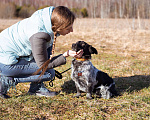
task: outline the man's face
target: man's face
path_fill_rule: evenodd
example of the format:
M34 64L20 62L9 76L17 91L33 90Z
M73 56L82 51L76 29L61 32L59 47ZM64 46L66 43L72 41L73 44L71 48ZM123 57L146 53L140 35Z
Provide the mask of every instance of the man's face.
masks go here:
M58 31L59 34L64 36L65 35L71 33L69 32L73 32L73 24L64 29L60 31Z

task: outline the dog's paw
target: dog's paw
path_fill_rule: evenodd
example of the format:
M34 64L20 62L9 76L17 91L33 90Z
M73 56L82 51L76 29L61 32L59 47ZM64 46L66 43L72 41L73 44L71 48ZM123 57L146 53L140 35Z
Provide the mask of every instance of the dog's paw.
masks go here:
M85 97L90 100L94 98L92 97Z
M81 97L81 93L77 93L74 97L73 95L73 98L77 97L78 99L80 95Z
M102 98L106 99L110 99L112 95L113 94L109 91L107 91L107 92L102 94Z
M93 99L91 94L89 93L87 93L86 96L87 99Z

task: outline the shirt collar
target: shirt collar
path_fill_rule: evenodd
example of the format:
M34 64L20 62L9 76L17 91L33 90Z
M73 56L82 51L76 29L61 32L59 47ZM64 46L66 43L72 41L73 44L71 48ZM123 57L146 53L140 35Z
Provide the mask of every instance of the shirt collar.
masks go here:
M42 16L44 24L45 27L48 33L49 34L53 36L54 34L52 30L51 16L54 9L55 9L52 5L51 7L44 8L42 12Z

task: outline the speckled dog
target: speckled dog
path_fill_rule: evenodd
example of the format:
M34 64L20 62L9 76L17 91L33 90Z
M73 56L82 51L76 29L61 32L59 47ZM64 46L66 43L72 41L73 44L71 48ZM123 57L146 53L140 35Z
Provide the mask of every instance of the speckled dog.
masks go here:
M91 58L91 54L98 54L97 50L95 48L83 41L79 41L73 44L72 45L72 49L77 52L78 51L82 49L83 49L84 52L82 58L78 59L73 59L72 64L72 70L71 77L72 79L75 83L77 91L77 94L73 97L78 97L81 95L80 91L86 92L87 93L86 96L88 99L92 99L92 93L95 93L101 97L106 98L104 99L108 99L111 97L115 95L117 95L117 93L115 89L115 84L112 78L107 75L108 74L101 71L94 67L90 60Z

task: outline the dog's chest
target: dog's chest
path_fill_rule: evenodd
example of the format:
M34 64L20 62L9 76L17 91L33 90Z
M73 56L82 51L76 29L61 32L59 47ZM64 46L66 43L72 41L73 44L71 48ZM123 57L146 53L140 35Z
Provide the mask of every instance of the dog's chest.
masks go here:
M72 61L72 72L71 77L72 79L79 88L80 90L85 91L86 91L86 89L89 83L92 83L93 85L93 86L97 83L96 80L96 75L98 70L94 67L90 61L83 61L85 62L81 61L82 62L76 61Z

